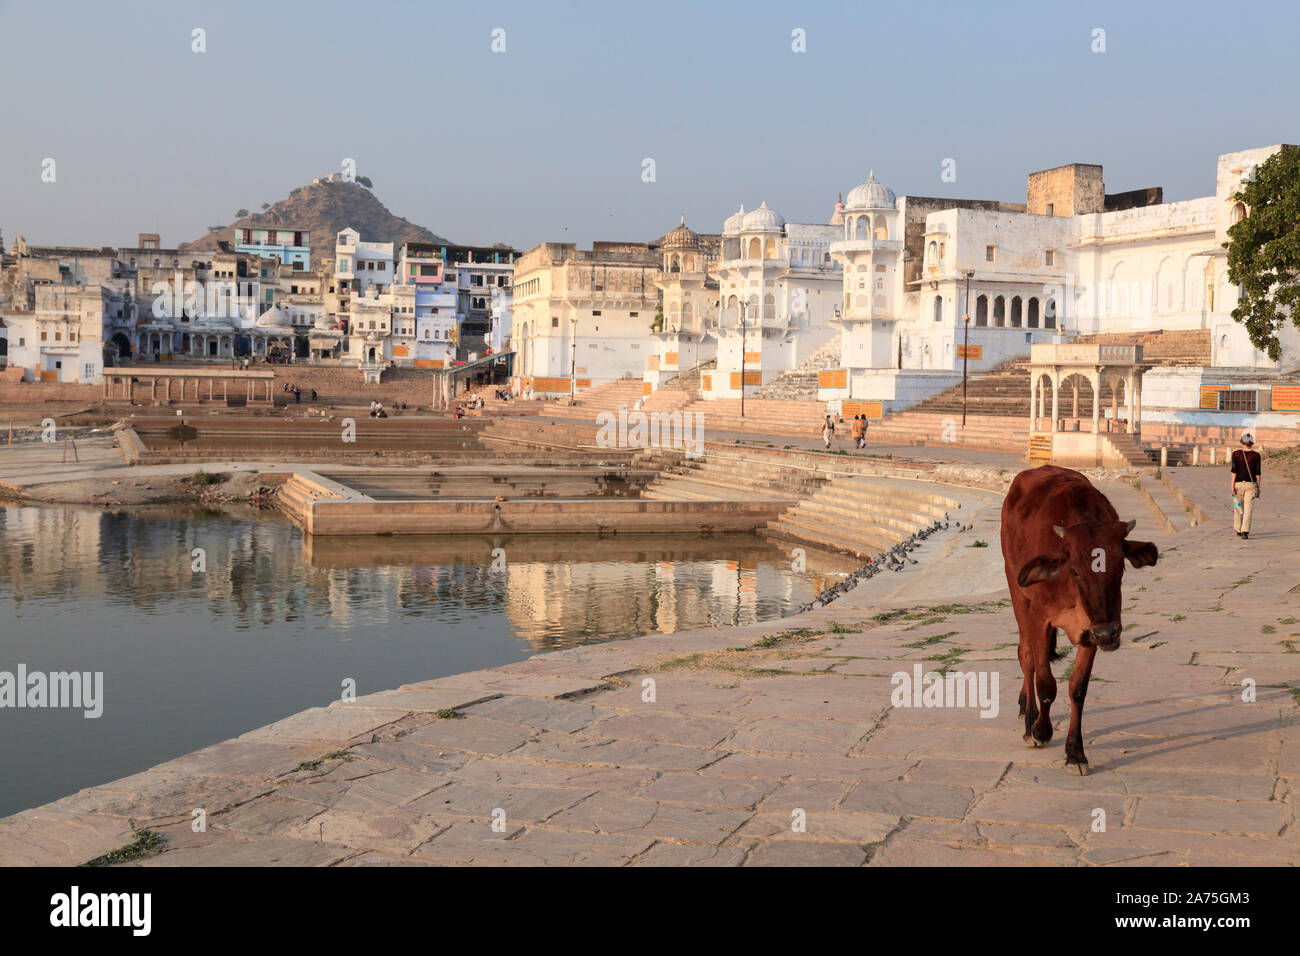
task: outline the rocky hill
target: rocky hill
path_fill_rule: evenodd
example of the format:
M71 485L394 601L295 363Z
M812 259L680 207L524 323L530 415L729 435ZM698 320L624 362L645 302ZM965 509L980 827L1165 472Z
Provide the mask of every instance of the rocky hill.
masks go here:
M269 209L248 215L217 231L211 231L201 238L180 245L181 251L217 251L220 242L234 243L236 229L244 227L287 227L310 230L313 267L323 258L332 258L337 232L349 227L357 229L363 241L401 243L405 241L450 242L431 231L392 214L369 190L358 182L322 181L294 189L287 198L273 204Z

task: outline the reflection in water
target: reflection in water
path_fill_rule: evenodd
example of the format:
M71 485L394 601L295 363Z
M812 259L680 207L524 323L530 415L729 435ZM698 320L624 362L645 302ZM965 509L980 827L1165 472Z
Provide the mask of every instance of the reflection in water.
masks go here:
M17 667L104 671L106 704L104 717L89 722L65 712L0 709L0 815L129 773L310 707L337 700L342 680L353 679L360 694L481 667L497 666L548 648L712 625L743 624L780 616L837 580L828 573L852 566L808 553L809 571L793 573L789 554L750 534L697 537L614 536L380 537L308 539L276 513L225 513L164 506L121 513L72 508L4 507L0 509L0 671Z

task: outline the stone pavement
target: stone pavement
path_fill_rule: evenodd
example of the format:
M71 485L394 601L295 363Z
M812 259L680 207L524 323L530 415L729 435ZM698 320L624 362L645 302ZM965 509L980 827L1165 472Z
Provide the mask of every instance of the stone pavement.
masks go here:
M1300 861L1294 790L1300 775L1300 585L1293 558L1300 529L1300 489L1268 485L1249 542L1231 535L1220 471L1180 469L1174 480L1212 519L1172 535L1157 527L1136 492L1112 489L1118 510L1163 549L1158 566L1125 574L1124 646L1098 658L1083 721L1092 774L1081 778L1063 767L1063 739L1069 712L1063 689L1053 710L1056 737L1045 749L1025 749L1016 702L1020 682L1015 627L1000 579L996 502L963 518L969 530L938 534L903 572L880 574L832 605L786 621L585 646L316 708L118 781L0 820L0 863L74 864L129 844L136 828L155 828L168 842L143 865L291 864L916 865L1293 865ZM892 707L892 674L915 668L998 674L996 717L972 708ZM194 833L193 814L202 809L207 829ZM1072 667L1071 655L1056 662L1058 679ZM1243 681L1254 682L1254 701L1243 701Z

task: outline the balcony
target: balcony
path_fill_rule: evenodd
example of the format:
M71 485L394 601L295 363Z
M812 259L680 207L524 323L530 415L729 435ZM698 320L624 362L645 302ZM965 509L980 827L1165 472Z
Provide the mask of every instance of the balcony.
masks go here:
M901 239L863 239L840 240L829 245L832 256L848 253L885 251L894 252L902 252L904 243Z

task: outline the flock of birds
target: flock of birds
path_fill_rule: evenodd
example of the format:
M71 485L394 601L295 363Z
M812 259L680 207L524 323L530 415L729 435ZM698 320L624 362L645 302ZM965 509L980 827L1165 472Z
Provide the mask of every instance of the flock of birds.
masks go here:
M856 587L858 583L886 571L899 572L909 565L918 565L917 561L909 556L909 552L916 550L925 539L938 532L952 528L959 532L971 531L974 524L965 525L951 522L949 514L945 513L943 521L936 520L929 526L918 531L896 544L893 548L870 559L855 571L847 575L843 581L821 592L810 602L797 609L796 613L803 613L812 609L822 607Z

